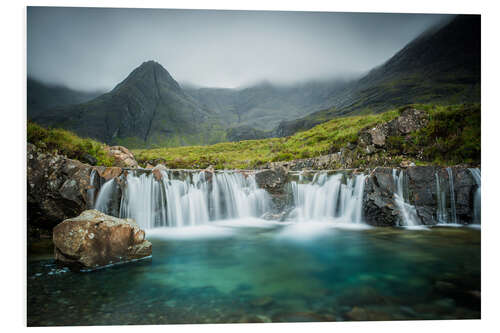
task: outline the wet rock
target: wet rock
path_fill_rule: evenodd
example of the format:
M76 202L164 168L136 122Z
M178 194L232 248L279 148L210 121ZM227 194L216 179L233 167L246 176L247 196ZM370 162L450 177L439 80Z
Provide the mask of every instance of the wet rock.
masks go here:
M288 171L283 167L274 168L265 170L257 172L255 176L256 181L259 187L264 189L271 194L284 194L284 187L287 181Z
M91 166L82 163L76 160L72 160L59 155L42 153L35 145L27 144L27 201L28 223L30 226L43 228L49 230L58 223L63 220L81 213L87 206L87 190L90 186L90 178Z
M118 167L129 168L138 168L138 164L133 155L128 149L122 146L106 146L104 149L108 155L114 159L114 165Z
M162 171L166 171L167 169L164 165L160 164L159 164L152 169L152 173L154 177L157 181L160 181L163 177Z
M96 210L87 210L78 216L73 218L67 219L56 226L53 230L53 240L55 248L55 259L65 263L82 265L91 268L95 268L115 263L125 262L134 259L138 259L151 255L152 249L151 243L145 239L145 234L133 220L129 219L121 219L104 214Z
M122 174L123 170L121 167L97 167L94 169L96 169L100 177L107 181L108 180L119 177Z

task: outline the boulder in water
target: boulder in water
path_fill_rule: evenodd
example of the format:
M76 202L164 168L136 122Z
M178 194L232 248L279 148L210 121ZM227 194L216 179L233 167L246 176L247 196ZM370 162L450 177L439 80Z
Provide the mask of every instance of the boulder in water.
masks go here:
M145 232L131 219L122 219L107 215L96 210L87 210L76 217L64 220L53 229L53 240L55 248L55 259L61 262L79 265L90 268L96 268L112 264L125 262L150 256L152 252L152 246L150 242L145 239Z

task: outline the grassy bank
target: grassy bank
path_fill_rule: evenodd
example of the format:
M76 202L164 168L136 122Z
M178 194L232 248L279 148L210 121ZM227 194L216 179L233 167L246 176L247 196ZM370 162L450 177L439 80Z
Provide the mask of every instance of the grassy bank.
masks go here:
M337 118L316 126L309 130L300 132L288 137L234 142L227 142L204 146L184 146L168 148L140 149L132 150L140 165L163 163L170 168L206 168L211 165L219 169L231 169L235 168L250 169L272 162L314 157L338 151L342 148L357 143L358 135L361 130L396 118L405 107L401 107L384 113ZM426 104L414 106L427 112L429 116L429 125L406 137L393 136L388 138L385 150L370 157L360 154L353 166L361 167L388 160L398 163L404 159L409 159L418 164L452 165L459 164L480 164L481 144L481 113L480 104L455 105L447 106ZM69 157L87 162L86 154L94 157L99 165L112 165L112 161L103 150L104 144L88 138L81 138L68 131L60 129L47 129L29 121L28 126L28 141L49 152L56 151ZM362 152L359 146L355 150ZM364 160L365 157L371 161Z
M134 150L138 163L164 163L171 168L205 168L212 165L216 168L254 168L269 162L313 157L337 151L351 143L356 143L359 131L366 127L389 121L397 117L404 108L400 108L379 114L338 118L319 125L309 130L297 133L290 137L220 143L208 146L197 146ZM428 126L407 137L391 137L388 143L386 155L398 156L399 160L406 158L414 158L418 164L437 164L441 165L465 163L480 164L480 104L444 106L427 104L414 106L428 112L430 121Z
M52 129L48 129L40 126L35 123L28 121L27 128L27 142L35 145L39 148L46 152L57 153L61 155L65 155L70 158L79 160L88 163L89 161L89 156L93 157L97 162L97 165L111 166L113 163L113 159L107 155L103 148L105 145L95 140L87 138L82 138L71 132L66 130L56 128Z

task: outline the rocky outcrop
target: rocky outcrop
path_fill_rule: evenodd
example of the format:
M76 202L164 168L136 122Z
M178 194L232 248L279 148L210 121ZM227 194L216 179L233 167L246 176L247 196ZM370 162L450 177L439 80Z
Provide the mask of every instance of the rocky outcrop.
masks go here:
M266 164L263 168L272 168L283 167L295 171L307 169L322 170L334 169L369 168L374 168L380 166L407 167L416 165L406 156L393 156L387 153L387 142L389 137L405 137L426 126L429 121L427 112L412 108L407 108L401 112L400 116L388 122L379 124L374 127L368 127L361 130L358 134L358 139L356 143L350 143L340 149L335 148L328 154L316 157L282 162L274 162Z
M405 169L405 173L408 195L408 203L415 207L419 224L430 225L437 224L438 201L437 184L437 179L440 179L441 192L445 197L447 213L451 211L450 181L447 169L433 166L416 166ZM368 224L376 226L396 226L402 223L399 210L394 201L394 194L396 190L396 185L392 173L394 168L375 168L366 179L363 210L365 220ZM464 224L473 223L474 196L477 186L469 169L457 166L451 168L453 180L455 205L458 223Z
M104 214L96 210L87 210L76 217L64 220L53 229L53 240L55 248L55 259L66 264L74 264L84 266L90 268L96 268L107 265L125 262L150 256L152 252L152 246L150 242L145 239L145 232L131 219L121 219Z
M50 229L58 223L63 220L81 213L88 206L87 197L87 191L90 187L90 175L92 167L75 160L68 159L59 155L53 155L44 153L32 144L28 144L27 149L27 207L28 223L32 226L46 229Z
M122 146L106 146L104 149L108 155L114 159L114 165L118 167L127 168L138 168L138 164L133 155L128 149Z
M429 121L427 112L412 108L407 108L401 112L400 116L386 123L379 124L372 128L366 128L360 132L358 141L361 146L367 147L372 145L377 148L381 148L385 146L387 137L392 136L400 136L409 134L418 130L426 126Z
M282 220L286 215L289 209L292 197L285 187L288 181L288 177L289 173L287 169L281 166L274 168L260 171L255 174L255 179L258 186L266 190L271 196L273 204L273 213L266 217L267 218L275 217L279 216L278 220Z

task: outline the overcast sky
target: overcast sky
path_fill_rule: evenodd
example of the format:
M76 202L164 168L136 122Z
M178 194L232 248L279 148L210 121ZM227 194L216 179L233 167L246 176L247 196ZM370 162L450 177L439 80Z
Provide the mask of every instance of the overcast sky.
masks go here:
M277 83L291 83L313 79L344 77L365 72L385 61L424 30L446 18L446 15L334 13L183 10L29 7L27 18L28 75L46 81L84 90L111 89L144 61L155 60L162 64L178 82L213 87L238 87L265 80Z

